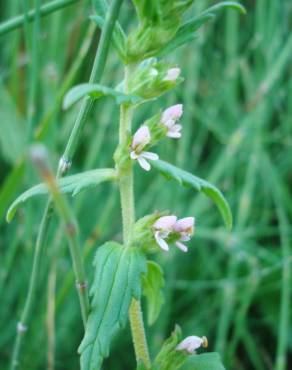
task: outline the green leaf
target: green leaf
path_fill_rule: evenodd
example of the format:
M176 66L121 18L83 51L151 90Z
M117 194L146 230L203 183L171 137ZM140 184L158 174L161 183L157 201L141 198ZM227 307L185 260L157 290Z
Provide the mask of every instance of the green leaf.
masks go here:
M63 193L70 193L74 196L83 190L94 187L100 183L105 181L112 180L116 178L116 174L115 170L111 169L99 169L88 171L74 175L65 177L57 181L58 182L60 189ZM27 200L32 197L38 195L44 194L48 194L48 190L46 184L41 183L32 187L23 193L18 197L16 199L9 208L6 216L7 222L10 222L13 218L18 207Z
M140 299L141 291L141 275L146 272L146 258L138 248L128 247L127 248L115 242L108 242L99 248L94 259L95 273L94 280L90 290L91 300L91 312L88 321L85 334L78 351L81 355L81 370L96 370L100 369L103 359L109 355L110 345L111 341L118 330L125 326L127 320L129 308L132 298Z
M187 357L186 353L183 351L177 351L176 348L179 343L182 339L182 335L180 327L176 324L175 330L172 332L170 338L166 339L160 351L154 360L153 369L158 370L178 370L185 361Z
M89 96L96 99L105 96L110 96L115 99L117 104L126 103L131 103L135 104L140 102L144 99L134 95L128 95L114 89L98 84L93 84L85 83L76 86L69 90L64 99L63 103L63 107L65 110L81 99L86 96Z
M220 357L218 353L205 353L207 354L193 355L189 356L186 360L182 367L181 366L180 370L225 370L225 368L222 363Z
M179 182L182 186L190 187L198 191L202 192L214 201L220 212L222 216L226 226L229 231L232 227L232 214L229 205L227 201L221 192L213 185L204 180L185 171L173 165L161 160L153 161L152 160L151 165L157 169L169 179L173 179Z
M217 12L225 8L232 8L241 12L245 14L245 8L237 2L231 1L224 1L209 8L197 16L185 23L181 26L176 34L170 41L167 45L163 47L161 51L159 52L159 56L164 56L170 53L175 50L179 47L185 44L194 40L197 36L196 31L204 24L208 21L215 18Z
M164 299L163 294L161 289L163 288L164 284L164 280L163 271L161 267L156 263L152 261L147 261L147 274L143 278L142 282L143 290L143 295L145 295L147 299L147 304L148 324L151 325L156 321L159 315Z
M179 29L174 38L164 47L162 49L159 54L161 57L171 53L179 47L187 43L193 41L196 37L197 39L197 34L196 32L203 24L209 20L214 18L213 14L207 14L200 16L196 17L182 25Z
M213 14L223 9L224 8L232 8L239 11L243 14L246 14L246 10L245 9L240 3L233 1L223 1L208 8L203 12L201 13L199 17L208 14Z

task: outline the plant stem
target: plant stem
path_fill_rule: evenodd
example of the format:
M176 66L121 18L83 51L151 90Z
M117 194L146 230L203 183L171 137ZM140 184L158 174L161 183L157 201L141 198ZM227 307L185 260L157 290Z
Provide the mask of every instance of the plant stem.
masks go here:
M133 170L131 165L126 170L122 170L119 175L119 184L121 204L122 214L124 244L128 245L132 236L132 231L135 219L134 196ZM130 325L137 363L142 361L148 370L151 365L147 343L140 302L132 298L132 300L129 311ZM128 135L131 131L131 125L133 113L133 107L127 104L122 104L120 114L119 144L122 148L126 144ZM128 79L131 72L131 67L127 66L125 69L125 93L128 89Z
M26 298L24 310L21 316L21 319L18 325L17 335L14 346L13 352L11 369L14 370L19 366L19 358L23 337L26 332L31 310L36 291L42 251L45 243L47 231L50 223L52 208L52 201L49 199L43 213L41 224L39 230L34 254L32 270L30 278L28 294ZM102 33L89 82L99 82L103 72L107 55L115 22L118 16L121 4L123 0L113 0L109 9L106 19L106 23ZM82 106L76 120L65 149L63 157L68 159L70 161L76 149L86 117L91 107L92 99L84 99ZM63 175L59 168L57 175L58 178Z
M25 23L27 17L27 21L33 21L35 18L37 11L34 9L28 12L27 16L25 15L19 15L0 24L0 35L2 35L14 30L20 27ZM43 5L40 9L40 12L41 16L45 16L53 12L64 8L74 3L75 3L80 0L55 0Z

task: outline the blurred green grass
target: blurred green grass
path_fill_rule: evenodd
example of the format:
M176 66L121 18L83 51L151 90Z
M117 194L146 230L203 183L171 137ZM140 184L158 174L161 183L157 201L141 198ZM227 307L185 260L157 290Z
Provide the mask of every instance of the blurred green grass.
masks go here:
M135 127L152 114L176 102L184 102L183 137L177 142L165 142L158 150L160 157L208 180L222 189L231 205L235 219L233 232L227 233L215 207L204 196L162 179L154 169L150 174L135 170L137 217L166 208L180 216L193 215L197 218L197 230L187 255L174 251L156 256L165 269L166 279L164 308L156 324L148 329L151 351L155 353L176 322L181 325L185 334L207 335L211 349L221 352L227 369L282 369L279 364L287 338L287 370L292 366L291 284L292 150L292 84L291 73L292 51L292 1L257 0L242 2L249 13L244 17L231 10L223 12L217 20L206 25L199 34L197 41L177 51L170 59L181 67L185 82L176 90L140 109L135 118ZM37 128L37 134L50 150L51 161L56 165L78 110L78 105L65 112L61 108L62 96L70 86L87 81L99 35L87 18L92 12L89 1L81 1L42 19L38 36L39 53L33 57L31 51L35 33L33 23L0 37L0 262L0 349L1 369L8 369L16 325L26 296L35 239L45 200L41 197L32 200L19 210L14 221L7 226L4 218L8 205L22 191L36 183L38 179L26 157L26 150L33 139L29 133L30 112L28 108L33 100L35 110L33 126ZM50 360L55 347L55 369L78 369L76 349L82 337L82 327L66 243L56 218L52 225L42 264L37 298L23 353L23 369L50 369ZM105 239L120 239L121 227L120 210L117 189L113 186L102 185L96 190L87 191L72 200L79 224L89 275L93 252ZM73 162L71 173L93 168L113 165L112 154L117 142L118 110L110 99L105 98L96 104L83 133L82 141ZM134 368L131 340L128 332L117 337L105 369L119 369ZM106 68L103 82L114 87L121 80L122 70L116 53L112 49ZM1 0L1 21L23 12L21 3ZM126 27L131 28L133 10L129 2L125 1L120 19ZM195 14L214 1L196 1L190 13ZM24 1L31 8L34 2Z

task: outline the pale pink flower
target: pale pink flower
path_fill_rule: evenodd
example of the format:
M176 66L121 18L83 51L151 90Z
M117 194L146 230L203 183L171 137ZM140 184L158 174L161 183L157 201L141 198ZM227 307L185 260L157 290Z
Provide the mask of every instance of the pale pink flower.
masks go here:
M181 72L180 68L170 68L170 70L169 68L165 77L164 76L164 81L175 81L179 76Z
M136 132L133 137L132 143L131 146L132 150L130 154L131 159L136 160L137 160L139 164L144 170L148 171L152 168L147 160L158 160L159 158L157 154L151 152L143 151L144 147L148 145L151 141L151 137L149 129L147 126L143 125Z
M164 111L162 115L161 122L166 126L168 130L167 132L167 136L173 138L178 138L182 137L180 132L182 128L181 124L177 124L177 122L181 117L183 113L183 105L181 104L177 104L170 107Z
M202 346L206 347L207 345L207 338L205 337L199 338L201 337L195 336L188 336L190 337L186 337L182 342L180 342L176 348L176 350L181 351L186 351L187 353L192 354L194 353L196 349L200 348Z
M194 233L195 219L194 217L187 217L177 221L173 226L173 231L180 233L180 238L175 244L178 248L184 252L188 252L188 248L180 241L189 241L193 233Z
M179 239L175 243L176 247L177 247L184 252L188 252L188 248L181 242L189 241L192 234L193 234L194 230L195 219L192 217L188 217L178 220L176 216L173 215L169 216L164 216L159 218L153 225L154 229L154 236L157 243L162 250L168 251L169 247L165 239L167 239L171 233L179 233Z
M169 251L169 247L166 241L165 240L172 231L173 230L173 226L176 222L177 221L177 217L172 215L170 216L163 216L158 219L154 224L153 226L155 230L154 235L156 241L162 250Z

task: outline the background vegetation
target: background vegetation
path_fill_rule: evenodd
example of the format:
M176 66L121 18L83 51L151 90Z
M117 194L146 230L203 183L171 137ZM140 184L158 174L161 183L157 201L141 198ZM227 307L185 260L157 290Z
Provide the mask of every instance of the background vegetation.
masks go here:
M149 174L136 167L137 203L137 217L166 208L181 216L188 215L197 217L197 230L187 255L175 250L157 257L164 267L166 276L165 304L158 321L148 329L151 349L155 353L176 322L181 325L186 335L207 335L211 349L221 352L227 369L292 369L291 285L291 231L292 203L291 199L292 163L292 80L291 76L292 48L292 3L288 0L251 0L242 2L249 12L245 17L231 10L221 13L220 17L206 25L192 44L177 50L173 58L181 68L185 81L176 91L140 109L135 127L157 111L177 102L184 102L183 137L179 142L167 141L160 149L160 156L212 182L223 190L232 207L235 225L231 233L227 232L215 207L205 196L183 188L158 176L154 170ZM35 198L22 207L11 224L6 223L5 214L10 203L21 192L39 181L26 155L30 143L40 139L49 149L52 163L56 166L78 110L78 105L65 112L62 108L62 97L69 87L87 81L98 42L99 32L88 17L93 12L89 1L72 1L72 5L55 12L33 24L27 24L6 34L0 25L0 292L0 369L8 369L17 322L26 297L36 235L46 197ZM58 218L54 218L43 257L37 296L23 352L23 369L78 369L77 347L81 340L83 331L66 242L58 223ZM118 194L114 186L103 185L71 199L79 224L88 274L92 272L91 263L96 247L108 239L120 240L121 224ZM89 117L70 173L92 168L113 166L112 154L117 141L118 111L110 98L104 98L97 103ZM113 370L134 368L134 355L128 330L115 340L111 357L103 368ZM114 86L119 83L122 73L117 54L111 49L102 83ZM38 1L1 1L1 22L35 6ZM129 1L124 1L120 18L126 28L131 28L133 9ZM197 0L190 13L194 14L215 2ZM288 360L286 366L281 365L284 357Z

